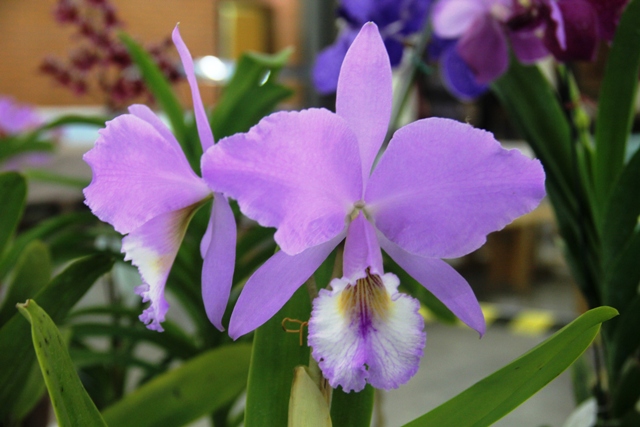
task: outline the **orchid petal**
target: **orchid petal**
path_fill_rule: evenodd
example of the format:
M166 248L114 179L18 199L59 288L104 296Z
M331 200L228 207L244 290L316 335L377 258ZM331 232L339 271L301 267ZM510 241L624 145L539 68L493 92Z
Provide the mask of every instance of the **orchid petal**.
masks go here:
M463 59L459 55L456 50L455 45L451 45L443 50L441 57L441 69L443 81L448 90L458 98L465 101L469 101L483 94L488 90L488 86L477 83L472 71Z
M436 35L443 38L460 38L463 34L469 30L478 16L488 13L486 2L475 0L440 0L434 5L432 14L433 30Z
M325 243L312 247L297 255L291 256L280 250L274 255L249 278L237 302L231 317L229 328L229 335L235 339L256 329L276 314L295 292L314 272L344 238L344 232Z
M365 276L365 270L370 269L371 273L380 275L383 274L383 267L381 250L377 240L375 229L366 219L361 211L356 218L349 225L346 238L343 259L343 276L353 281L361 278Z
M202 163L203 176L211 188L237 200L243 213L264 226L278 228L274 238L286 254L294 255L333 238L344 229L346 216L353 209L353 203L362 198L362 181L358 148L356 138L342 118L326 110L312 109L299 112L280 112L263 119L246 134L238 134L222 140L204 154Z
M212 324L223 332L222 320L229 297L233 278L235 261L236 229L235 218L227 200L223 195L217 193L215 196L208 228L211 232L208 237L205 233L204 241L208 239L210 243L204 259L202 275L202 295L207 315Z
M94 148L82 157L91 166L93 173L92 183L84 190L87 204L98 218L113 225L118 232L127 234L155 216L190 206L208 197L211 192L203 180L196 175L189 165L178 143L159 120L148 118L151 113L145 106L133 106L131 114L122 115L107 123L106 128L102 130Z
M509 32L510 43L514 53L520 62L527 64L532 64L541 59L549 55L549 52L545 46L544 41L537 35L535 31L519 31L515 32Z
M164 290L167 278L187 228L190 219L200 205L199 203L182 209L161 214L153 218L123 238L122 243L122 252L126 254L124 260L130 260L138 268L144 284L135 290L143 298L143 302L151 302L150 307L144 310L140 318L151 330L163 331L161 324L164 320L169 306L164 297Z
M470 28L460 39L457 45L457 49L459 54L465 61L473 71L478 83L483 84L488 84L504 73L508 67L508 47L506 38L501 27L501 24L489 15L481 15L474 22Z
M362 164L362 175L365 180L369 175L376 156L383 142L388 129L392 105L392 77L390 64L386 49L375 24L371 22L365 24L347 52L340 73L336 97L336 113L345 119L352 130L357 136Z
M557 29L554 33L554 26L558 26L559 21L555 18L545 33L545 42L547 47L553 54L555 58L561 61L580 60L585 60L590 61L594 59L597 52L597 47L599 38L598 23L598 17L595 10L587 0L565 0L556 3L562 15L562 23L566 45L566 48L562 48L561 40L557 38Z
M184 69L191 91L195 118L201 144L204 152L214 144L214 139L198 88L197 81L194 70L193 61L190 53L180 34L178 26L173 29L172 38L181 59Z
M409 124L396 132L370 179L365 197L366 205L365 209L377 229L389 239L408 252L431 258L452 258L462 256L478 248L485 242L487 234L501 229L516 218L534 209L545 195L543 169L538 161L527 158L517 150L504 150L490 133L450 119L430 118Z
M379 242L387 254L410 275L433 294L463 322L483 336L486 330L485 320L478 301L468 283L455 269L445 262L439 259L427 258L411 254L384 237L382 233L378 233Z
M425 343L424 320L418 311L420 306L417 300L397 292L399 281L395 275L389 273L383 276L375 275L361 279L354 283L344 279L334 279L331 283L332 291L323 289L313 303L313 310L309 325L308 343L313 349L312 354L332 387L342 386L345 391L362 391L368 381L373 387L389 390L407 382L417 371Z

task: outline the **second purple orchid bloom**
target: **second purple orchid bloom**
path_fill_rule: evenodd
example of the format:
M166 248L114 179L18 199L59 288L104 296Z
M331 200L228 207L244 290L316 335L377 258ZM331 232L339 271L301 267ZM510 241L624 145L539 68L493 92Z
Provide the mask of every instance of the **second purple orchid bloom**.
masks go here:
M397 131L374 169L374 164L388 128L392 104L391 68L385 46L375 24L369 23L364 26L345 55L337 87L336 113L317 109L271 114L248 132L223 139L203 155L203 177L212 189L237 200L243 213L264 226L277 228L275 239L281 249L248 279L231 317L229 332L234 339L255 329L272 317L344 239L343 278L334 279L313 303L308 340L314 356L332 387L342 386L346 390L362 390L367 382L376 388L392 389L407 381L416 372L426 339L418 301L398 292L398 277L383 270L381 248L473 329L483 334L486 326L477 299L467 282L441 258L458 258L480 247L490 232L500 229L517 217L534 209L544 196L544 174L540 163L517 152L504 150L491 134L451 120L434 118L419 120Z

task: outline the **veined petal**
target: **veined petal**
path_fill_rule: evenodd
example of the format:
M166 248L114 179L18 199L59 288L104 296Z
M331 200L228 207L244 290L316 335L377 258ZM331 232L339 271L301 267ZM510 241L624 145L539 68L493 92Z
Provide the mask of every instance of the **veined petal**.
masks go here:
M341 241L344 237L344 232L325 243L312 247L297 255L291 256L280 250L273 256L250 277L243 289L232 314L229 327L229 335L234 339L252 331L260 326L276 314L295 292L315 271Z
M384 237L383 233L378 233L378 239L384 251L409 274L433 294L463 322L483 336L486 330L485 320L478 301L468 283L455 269L445 262L439 259L421 257L407 252Z
M508 47L506 37L500 23L489 15L483 14L478 17L473 23L469 30L461 37L457 45L458 54L463 58L473 72L478 83L482 84L486 84L490 83L504 73L508 67Z
M107 123L106 129L102 129L94 147L82 157L91 166L93 173L92 183L84 190L86 203L97 217L113 225L118 232L125 234L134 230L152 218L162 214L188 207L208 197L211 193L204 181L195 174L189 165L177 141L159 120L150 118L154 115L145 106L133 106L130 114L122 115Z
M411 123L396 132L370 179L365 198L365 209L377 229L390 240L409 252L431 258L453 258L465 255L484 244L487 234L501 229L516 218L534 209L545 195L543 170L539 161L527 158L517 150L504 150L490 133L450 119L430 118Z
M312 109L298 112L282 112L273 114L263 119L246 134L239 134L223 139L204 154L202 164L203 176L211 188L237 200L243 213L264 226L278 228L274 238L286 254L295 255L309 248L328 241L344 230L346 216L353 208L353 203L362 198L362 178L356 137L342 118L326 110Z
M417 371L426 339L423 317L418 313L419 305L417 300L397 292L399 281L395 275L389 273L382 276L371 274L352 283L344 279L334 279L331 283L332 291L323 289L314 301L312 315L310 320L308 341L313 350L312 354L332 387L342 386L345 391L361 391L367 382L377 388L387 389L396 388L409 380Z
M369 22L363 26L347 52L339 76L336 98L336 113L345 119L351 129L357 137L362 165L362 173L364 181L370 174L373 163L386 135L391 114L392 102L392 79L391 68L388 55L375 23Z
M370 268L372 274L383 274L383 267L382 256L379 243L378 243L375 230L360 211L358 215L349 225L344 249L343 260L343 276L353 282L357 279L364 277L366 268Z
M172 34L172 38L181 59L184 69L191 91L195 118L201 144L204 152L214 144L214 139L199 91L195 74L191 55L186 45L183 41L180 34L177 24Z
M202 293L204 304L208 318L216 328L223 331L222 320L229 297L233 276L235 261L236 231L235 218L227 200L222 194L216 193L214 199L211 217L207 230L210 234L203 236L203 242L209 240L208 248L204 257L202 276Z
M432 19L434 33L439 37L452 39L459 38L469 29L474 21L479 15L488 13L487 2L475 0L440 0L433 6Z
M159 331L163 330L161 324L165 319L165 315L169 306L164 297L164 290L167 278L191 218L201 204L195 204L182 209L162 214L150 220L123 238L122 243L122 252L126 254L124 260L130 260L138 269L142 277L143 284L135 290L143 298L143 302L151 302L150 306L143 312L140 318L149 328Z

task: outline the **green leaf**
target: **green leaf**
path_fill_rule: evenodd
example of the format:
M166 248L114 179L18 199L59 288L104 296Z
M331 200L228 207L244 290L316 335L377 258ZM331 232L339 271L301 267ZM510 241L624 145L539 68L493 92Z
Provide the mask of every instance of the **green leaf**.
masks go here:
M617 311L609 307L599 307L585 313L565 327L519 358L428 413L405 425L405 427L435 426L442 427L478 427L489 426L510 412L542 388L567 368L586 350L598 333L601 323L617 315Z
M46 390L44 379L40 368L37 364L33 364L32 368L23 384L23 388L20 393L20 396L17 400L14 407L14 411L12 415L14 421L21 421L30 413L43 397Z
M35 355L30 337L29 326L17 312L0 330L0 395L0 420L6 419L13 412L16 401L19 397L24 383L35 361ZM35 296L41 307L48 312L55 323L61 321L76 303L80 299L99 277L111 269L113 262L112 258L104 255L98 255L78 260L53 279L54 280Z
M331 417L334 425L342 427L370 427L374 403L375 389L368 383L363 391L356 393L354 392L346 393L340 388L334 390L331 405Z
M163 427L182 426L231 402L245 388L250 356L250 346L246 344L233 344L208 351L186 362L181 366L158 377L147 383L104 411L103 416L109 425L121 427Z
M30 180L53 184L63 185L81 190L91 184L89 179L63 175L40 169L28 169L23 172L26 177Z
M245 412L245 427L260 427L286 426L288 421L288 407L295 366L309 363L309 348L304 340L300 343L300 336L306 337L306 333L288 333L283 330L283 320L287 318L308 321L311 311L310 299L306 287L302 286L276 315L255 331L247 393L247 400ZM299 326L292 322L285 324L290 329L294 329Z
M125 33L120 33L119 37L126 47L134 62L140 71L143 79L149 89L167 116L174 134L181 145L186 156L192 166L194 161L197 162L198 168L201 153L196 150L201 145L188 143L188 131L185 123L183 110L171 86L149 53L130 36Z
M33 241L27 246L19 259L15 268L13 277L6 294L0 309L0 327L6 323L15 313L15 305L35 296L51 279L52 271L51 259L46 245L39 241Z
M0 163L5 161L13 157L23 154L37 152L51 152L54 150L55 146L52 141L40 140L35 137L22 136L10 137L4 138L0 140Z
M84 388L76 372L60 333L51 318L38 306L34 300L29 300L24 304L18 304L18 309L31 325L33 344L55 413L59 427L96 426L107 427L99 412Z
M26 198L27 189L25 179L19 174L14 172L0 173L0 210L0 256L4 253L5 247L13 234L21 218Z
M292 95L293 91L277 82L278 73L285 64L291 53L291 49L286 49L275 55L268 55L253 53L246 53L242 55L237 64L236 70L230 82L225 88L221 98L214 110L210 119L214 136L218 139L240 132L246 132L263 117L272 111L279 102Z
M598 103L598 113L596 121L596 142L595 183L596 194L600 203L607 200L613 184L620 173L623 165L627 142L632 123L640 63L640 4L640 0L631 0L626 7L618 25L614 39L608 57Z
M622 417L629 412L633 410L640 399L640 387L637 385L640 384L640 361L633 359L628 362L624 367L619 381L615 386L611 401L612 406L611 411L615 417Z
M636 295L634 299L626 306L625 310L621 312L621 316L617 320L614 334L610 346L612 347L611 352L611 365L613 374L619 372L628 357L632 356L640 347L640 333L638 333L638 325L640 325L640 295Z

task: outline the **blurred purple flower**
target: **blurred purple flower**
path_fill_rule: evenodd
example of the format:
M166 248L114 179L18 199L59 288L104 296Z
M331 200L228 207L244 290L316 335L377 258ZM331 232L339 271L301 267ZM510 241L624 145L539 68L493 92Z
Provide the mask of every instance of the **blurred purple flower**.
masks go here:
M84 191L86 203L98 218L113 225L117 232L128 235L122 240L122 253L138 267L143 283L136 291L150 305L139 318L151 329L160 331L169 306L164 296L165 283L189 223L195 211L214 196L214 201L209 225L201 244L201 254L204 259L202 278L202 291L205 308L210 321L219 329L223 330L221 322L230 291L235 257L235 220L227 200L221 195L213 193L202 179L191 168L178 142L163 122L145 105L131 105L129 112L114 119L102 130L94 148L84 155L84 160L92 167L93 181ZM173 40L179 52L191 90L197 127L203 151L212 146L214 141L198 89L191 56L176 27L173 33Z
M4 96L0 96L0 137L6 136L15 135L31 130L44 123L33 106L19 103L10 97Z
M331 290L321 290L313 305L308 342L313 348L313 355L331 385L360 391L367 383L382 389L396 388L416 373L426 338L417 300L398 292L399 278L383 270L381 248L470 327L483 334L486 326L480 307L468 283L442 259L462 256L482 246L488 233L500 229L517 217L535 208L544 195L544 175L540 162L528 159L516 150L506 151L489 133L452 120L433 118L417 121L398 130L374 169L373 165L388 128L392 101L391 67L384 43L374 23L365 24L345 56L337 87L336 113L321 109L274 113L245 133L225 138L203 155L203 177L214 190L236 199L243 213L264 226L276 227L275 239L281 249L261 266L245 284L231 318L229 332L233 339L252 331L271 318L313 273L341 241L345 240L342 278L331 281Z
M431 4L432 0L342 0L338 10L338 16L342 18L344 26L334 44L326 48L318 54L313 70L313 82L318 92L322 94L330 94L336 91L340 69L342 63L348 49L363 25L367 22L374 22L380 30L392 67L399 65L402 59L406 38L422 30Z

